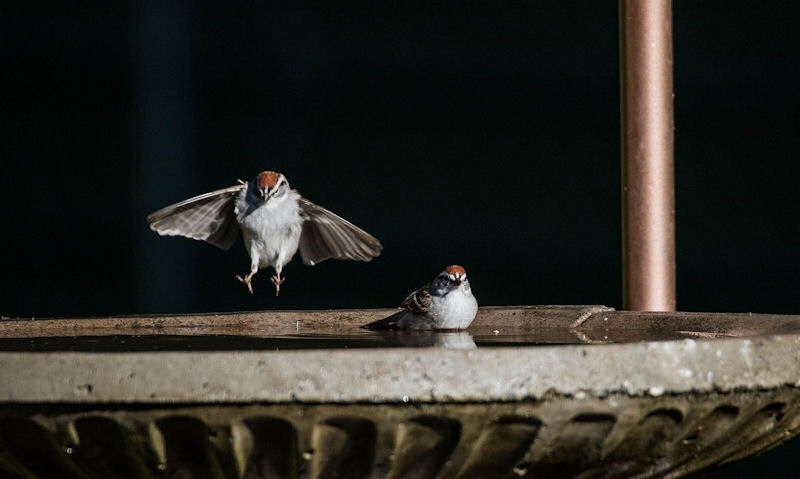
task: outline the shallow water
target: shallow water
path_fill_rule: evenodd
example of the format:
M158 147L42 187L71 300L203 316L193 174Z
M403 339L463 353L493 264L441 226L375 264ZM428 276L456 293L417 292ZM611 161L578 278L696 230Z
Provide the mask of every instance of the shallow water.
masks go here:
M484 307L468 331L399 331L381 332L364 330L358 327L388 313L382 310L266 311L178 315L132 316L94 318L0 318L0 351L48 352L53 351L116 352L159 351L260 351L406 347L434 347L464 349L495 347L621 343L691 339L700 340L782 334L800 334L800 316L684 312L670 313L645 313L608 310L602 307L570 306L523 306L519 307ZM585 312L597 310L588 317Z
M565 330L549 335L537 334L526 337L521 335L479 334L473 335L465 331L409 332L365 332L347 335L323 334L304 334L273 336L231 335L113 335L91 336L60 336L17 338L0 338L0 351L54 352L58 351L108 352L177 351L262 351L316 349L378 348L395 347L437 347L457 349L467 349L479 347L527 346L581 343L579 339Z
M564 328L545 328L522 331L512 331L505 335L501 331L482 328L476 331L392 331L380 332L356 330L349 334L301 333L291 334L271 334L267 332L250 331L240 334L187 334L163 332L159 334L126 334L0 338L0 351L52 352L58 351L108 352L185 351L266 351L289 350L411 347L436 347L452 349L468 349L480 347L507 347L578 344L589 344L668 340L692 338L697 339L705 338L707 334L700 336L689 331L637 330L583 332ZM727 337L732 335L723 334L716 337Z

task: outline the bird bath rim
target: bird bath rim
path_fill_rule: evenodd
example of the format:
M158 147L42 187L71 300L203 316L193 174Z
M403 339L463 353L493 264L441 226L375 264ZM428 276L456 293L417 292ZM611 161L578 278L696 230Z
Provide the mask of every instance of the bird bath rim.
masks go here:
M119 352L0 352L0 369L8 379L0 384L0 402L151 403L323 402L356 403L511 401L538 399L548 394L606 396L617 394L636 396L761 389L800 386L800 316L699 313L644 313L617 311L601 306L542 306L534 307L483 307L470 331L536 332L551 329L565 332L582 344L466 348L412 347L337 349ZM162 334L205 335L237 332L248 336L293 335L299 330L340 335L392 310L333 310L325 311L276 311L191 315L54 320L0 320L0 338L126 334ZM682 338L639 342L642 331L667 330Z

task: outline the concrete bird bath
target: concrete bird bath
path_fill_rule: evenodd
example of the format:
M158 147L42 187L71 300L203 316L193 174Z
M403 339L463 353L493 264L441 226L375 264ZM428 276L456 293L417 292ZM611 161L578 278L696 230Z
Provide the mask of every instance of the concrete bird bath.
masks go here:
M278 311L198 315L57 320L0 320L0 472L12 477L359 477L423 478L550 477L681 477L771 448L796 434L800 425L800 316L694 313L633 313L597 306L548 306L540 307L483 307L469 332L376 334L356 327L387 314L389 310Z

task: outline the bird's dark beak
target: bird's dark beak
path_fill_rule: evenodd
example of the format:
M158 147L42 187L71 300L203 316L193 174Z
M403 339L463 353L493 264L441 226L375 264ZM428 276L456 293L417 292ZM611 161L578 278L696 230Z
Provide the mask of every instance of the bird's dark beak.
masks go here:
M453 280L451 280L451 284L455 286L459 286L461 284L461 280L457 279Z

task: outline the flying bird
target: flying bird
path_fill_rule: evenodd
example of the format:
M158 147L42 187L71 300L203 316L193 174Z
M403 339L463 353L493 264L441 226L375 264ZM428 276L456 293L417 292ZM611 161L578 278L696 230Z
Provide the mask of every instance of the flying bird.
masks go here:
M260 268L272 267L276 273L270 278L278 295L285 278L281 276L282 269L293 257L299 249L304 264L312 266L329 258L369 261L380 254L383 246L376 238L328 210L308 200L292 189L284 175L273 171L262 171L250 183L239 180L239 184L193 197L150 214L147 219L151 229L163 236L182 236L207 242L227 251L236 241L241 231L246 249L251 259L250 273L236 278L253 294L252 278Z

